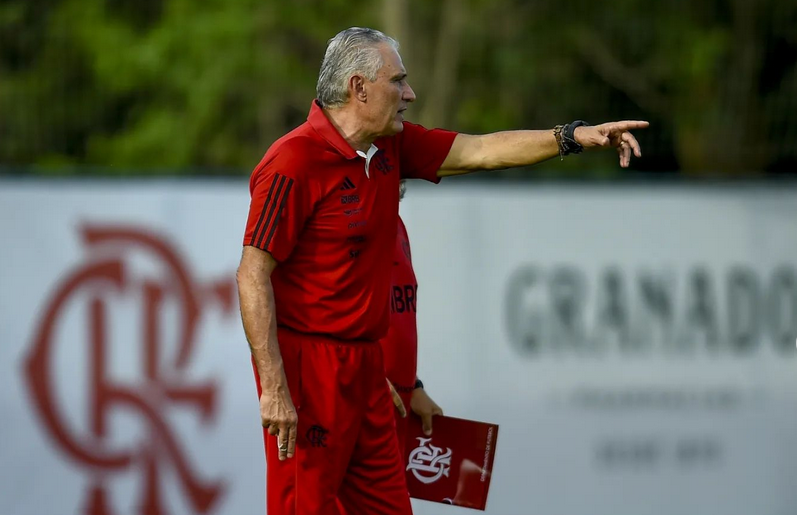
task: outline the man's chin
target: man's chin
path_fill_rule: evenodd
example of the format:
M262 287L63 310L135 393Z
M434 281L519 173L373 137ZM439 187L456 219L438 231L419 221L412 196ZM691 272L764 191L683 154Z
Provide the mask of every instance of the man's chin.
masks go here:
M389 137L397 134L403 131L403 122L399 121L395 121L388 125L385 129L380 135L380 137Z

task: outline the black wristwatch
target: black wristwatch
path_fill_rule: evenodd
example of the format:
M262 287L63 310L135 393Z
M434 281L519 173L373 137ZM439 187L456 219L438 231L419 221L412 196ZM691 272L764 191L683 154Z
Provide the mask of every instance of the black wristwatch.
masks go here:
M416 377L416 379L413 390L414 389L418 389L419 388L423 389L424 387L423 383L420 379Z
M562 133L562 143L564 156L565 155L582 153L584 147L576 141L574 137L575 128L582 126L589 126L589 124L582 120L577 120L564 126Z

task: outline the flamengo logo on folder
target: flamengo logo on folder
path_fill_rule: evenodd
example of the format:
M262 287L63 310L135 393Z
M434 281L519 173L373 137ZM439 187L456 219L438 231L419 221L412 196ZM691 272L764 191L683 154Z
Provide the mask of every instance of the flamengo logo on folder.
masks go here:
M410 453L406 470L411 471L418 480L425 484L429 484L435 482L443 476L448 477L451 463L452 450L449 447L444 454L442 448L431 445L425 446L433 439L418 437L420 444Z
M438 446L432 445L432 439L424 434L421 418L412 413L408 416L404 457L406 481L411 498L483 510L485 509L495 456L498 425L440 415L434 417L434 441Z

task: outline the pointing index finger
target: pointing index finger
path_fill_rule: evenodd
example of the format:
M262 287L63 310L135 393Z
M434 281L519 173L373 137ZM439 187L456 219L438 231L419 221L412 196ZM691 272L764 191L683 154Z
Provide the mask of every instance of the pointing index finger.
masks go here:
M645 121L620 121L614 123L614 129L620 131L625 131L637 129L643 129L649 127L649 122Z

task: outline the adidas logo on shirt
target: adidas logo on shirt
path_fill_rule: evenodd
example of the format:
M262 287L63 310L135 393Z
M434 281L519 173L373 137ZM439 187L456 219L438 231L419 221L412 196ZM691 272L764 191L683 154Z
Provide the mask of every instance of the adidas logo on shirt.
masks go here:
M354 183L347 177L346 176L341 187L340 186L340 190L346 190L355 189L356 187Z

